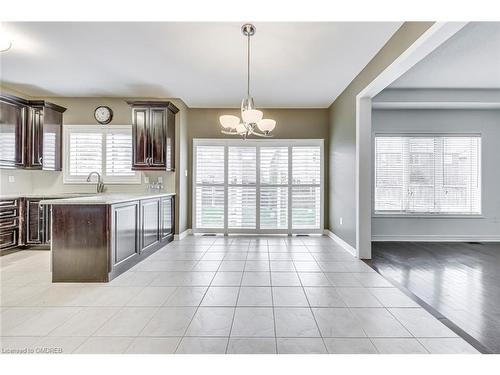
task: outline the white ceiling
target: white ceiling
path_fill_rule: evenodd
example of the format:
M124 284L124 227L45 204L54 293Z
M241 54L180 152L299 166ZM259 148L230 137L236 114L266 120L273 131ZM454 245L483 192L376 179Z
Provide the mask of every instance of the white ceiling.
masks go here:
M172 97L182 98L190 107L238 107L246 89L246 41L240 31L241 23L6 23L5 27L13 42L13 49L1 54L1 78L4 83L29 95L74 96ZM258 107L328 107L366 65L400 26L399 22L368 22L348 23L334 22L330 23L256 23L257 33L252 39L252 93Z
M473 22L466 25L466 26L390 86L392 88L482 88L487 89L500 88L500 22L491 22L485 23Z

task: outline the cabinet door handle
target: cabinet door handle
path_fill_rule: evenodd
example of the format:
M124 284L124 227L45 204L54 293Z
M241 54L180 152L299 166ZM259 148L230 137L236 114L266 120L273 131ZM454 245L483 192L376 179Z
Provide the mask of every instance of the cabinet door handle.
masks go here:
M43 159L41 155L38 160L39 164L42 164Z

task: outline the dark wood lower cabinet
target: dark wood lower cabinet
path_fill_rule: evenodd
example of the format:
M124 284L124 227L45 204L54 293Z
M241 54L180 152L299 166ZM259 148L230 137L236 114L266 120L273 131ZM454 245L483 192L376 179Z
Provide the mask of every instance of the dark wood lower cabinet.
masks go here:
M41 244L43 241L43 208L39 204L40 200L36 199L26 199L26 245Z
M174 235L174 196L168 197L161 197L161 214L162 218L161 223L161 241L165 240Z
M10 230L1 231L0 234L0 249L9 249L9 248L17 246L18 242L18 231L15 229L8 229Z
M140 202L141 212L141 251L146 251L150 249L155 247L160 241L160 201L159 197L154 199L146 200Z
M51 244L52 250L53 282L107 282L119 275L158 250L173 239L173 232L174 222L173 218L174 200L173 195L158 198L139 200L107 205L52 205L52 235Z
M110 260L109 236L110 228L109 206L105 205L52 205L52 282L109 282Z
M112 206L112 215L111 230L112 228L111 241L112 266L115 267L122 262L140 254L139 235L139 201L134 201Z
M37 245L48 247L50 246L50 231L51 227L50 223L51 217L50 213L51 207L49 206L44 206L40 205L41 198L26 198L24 204L25 239L23 244L28 246Z
M8 200L0 200L0 249L4 250L12 248L17 247L20 241L19 240L19 200L15 199Z

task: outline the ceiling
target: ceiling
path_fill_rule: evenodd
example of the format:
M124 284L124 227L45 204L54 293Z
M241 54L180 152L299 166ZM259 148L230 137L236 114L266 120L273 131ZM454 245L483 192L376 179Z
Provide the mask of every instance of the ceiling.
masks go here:
M471 89L475 88L492 89L500 89L500 22L471 22L391 85L390 88L458 88Z
M9 23L3 24L13 43L11 50L1 54L1 78L5 85L30 95L44 96L180 97L189 107L238 107L246 91L246 41L240 31L241 23L107 23ZM257 32L252 39L252 76L251 91L258 107L328 107L375 55L400 26L401 22L384 22L276 23L256 23Z

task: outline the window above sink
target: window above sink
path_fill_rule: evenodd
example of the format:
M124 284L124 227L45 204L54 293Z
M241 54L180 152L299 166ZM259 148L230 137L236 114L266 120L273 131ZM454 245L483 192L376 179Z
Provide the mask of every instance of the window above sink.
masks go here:
M141 173L132 169L132 125L115 125L111 126L93 125L65 125L63 135L64 140L63 151L64 158L63 175L64 184L87 184L87 176L94 171L100 174L104 183L111 184L141 184Z

